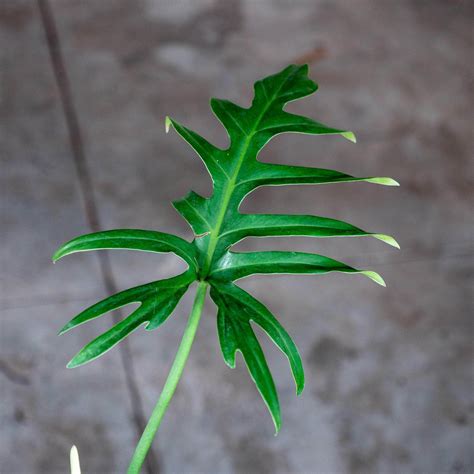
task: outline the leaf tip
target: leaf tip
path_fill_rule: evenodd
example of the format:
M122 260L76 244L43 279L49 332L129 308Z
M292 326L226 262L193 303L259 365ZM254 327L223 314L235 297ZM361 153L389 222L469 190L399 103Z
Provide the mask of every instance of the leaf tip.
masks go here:
M386 284L382 277L376 272L367 270L362 272L363 274L372 280L376 283L384 287L386 287Z
M57 335L59 336L62 335L70 330L76 326L78 325L73 323L74 320L71 320L60 329Z
M75 368L76 366L77 368L77 364L74 363L74 359L72 359L67 363L66 368L71 369Z
M392 236L384 234L373 234L373 237L390 245L398 249L400 249L400 245L399 244Z
M303 368L299 353L297 353L301 365L300 367L300 371L293 370L293 366L292 369L293 375L295 383L296 391L296 395L299 396L302 394L305 386L305 377ZM297 349L295 345L296 351Z
M295 66L300 68L300 70L304 75L308 75L309 71L309 67L308 63L302 63L304 64L296 65Z
M273 420L274 422L275 431L274 436L276 437L279 433L281 429L281 420L278 418Z
M400 184L395 180L391 178L387 177L373 177L375 178L371 178L367 179L367 182L370 182L376 184L388 186L400 186Z
M348 140L354 143L358 142L357 141L355 134L351 131L344 131L346 132L342 132L341 135Z
M91 359L84 358L83 350L81 350L67 363L66 367L69 369L73 369L83 365L90 361Z
M233 353L224 355L224 361L227 366L232 369L234 369L236 366L236 352L238 351L234 351Z
M172 121L170 117L168 116L166 116L165 119L165 132L168 133L171 125L172 125Z
M65 326L58 331L57 336L60 336L67 332L69 328L67 328L67 325Z

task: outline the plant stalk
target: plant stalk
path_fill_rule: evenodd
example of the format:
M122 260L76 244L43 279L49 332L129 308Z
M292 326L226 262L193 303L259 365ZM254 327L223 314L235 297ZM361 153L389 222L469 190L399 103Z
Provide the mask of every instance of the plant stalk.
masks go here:
M181 341L176 355L161 394L153 411L145 429L137 445L128 469L127 474L139 474L142 466L171 399L174 393L183 371L186 362L189 355L200 319L205 299L208 284L204 281L200 281L198 285L192 309Z

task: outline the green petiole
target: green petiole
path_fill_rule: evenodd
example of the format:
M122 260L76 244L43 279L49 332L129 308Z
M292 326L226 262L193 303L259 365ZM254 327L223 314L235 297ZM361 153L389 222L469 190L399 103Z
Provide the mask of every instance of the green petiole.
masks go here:
M181 377L182 373L190 352L201 316L208 285L205 281L200 281L198 285L192 309L181 341L178 350L162 392L136 448L126 474L139 474L142 466L164 415Z

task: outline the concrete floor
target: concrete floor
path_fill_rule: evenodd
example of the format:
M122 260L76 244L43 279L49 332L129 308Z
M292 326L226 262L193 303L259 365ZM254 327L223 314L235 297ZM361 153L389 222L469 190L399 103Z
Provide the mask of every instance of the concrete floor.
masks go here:
M400 189L358 184L321 187L294 187L259 190L244 206L246 211L305 213L341 218L367 229L395 235L402 247L400 252L372 239L277 239L239 244L241 249L274 248L313 251L380 271L389 285L385 290L362 278L344 276L251 278L243 285L272 308L299 346L306 366L307 385L303 396L296 399L289 369L279 350L261 338L280 393L284 427L278 437L273 437L271 420L241 361L233 372L224 365L217 343L214 306L209 302L185 373L155 444L153 473L317 474L362 473L473 473L472 284L473 269L472 178L472 35L473 2L458 0L277 0L183 0L172 2L161 0L50 0L68 73L102 228L152 228L191 237L189 229L168 203L192 189L206 193L211 185L199 160L175 134L164 134L164 116L170 114L224 147L226 136L209 111L208 100L212 95L249 104L252 82L293 62L308 62L320 91L292 108L329 124L355 130L359 140L356 146L335 137L279 136L262 153L263 160L325 167L356 174L391 176L401 182ZM59 338L56 331L82 308L107 295L100 260L93 254L70 257L53 266L49 258L60 243L89 230L66 122L37 3L32 0L4 0L0 8L2 208L0 367L0 473L68 473L68 450L73 443L79 447L84 474L124 473L137 438L136 401L130 394L130 378L138 385L145 415L149 414L167 374L191 304L191 291L164 327L150 334L140 330L128 339L135 371L125 373L118 347L90 365L70 371L64 365L79 348L111 323L109 315ZM173 256L118 252L111 254L112 275L120 289L177 273L181 267Z

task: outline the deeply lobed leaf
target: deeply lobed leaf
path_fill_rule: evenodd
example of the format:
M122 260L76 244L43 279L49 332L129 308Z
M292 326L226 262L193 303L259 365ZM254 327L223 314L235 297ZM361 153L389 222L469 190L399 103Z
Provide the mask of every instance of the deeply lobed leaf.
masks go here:
M186 197L173 203L178 212L188 221L196 236L195 243L199 251L200 274L203 279L219 266L219 262L230 245L248 236L303 235L316 237L329 236L360 236L371 235L391 245L399 246L392 237L377 233L363 231L353 226L337 221L346 227L332 232L315 229L315 222L324 218L313 216L292 216L293 222L281 234L277 234L278 220L283 220L281 216L248 217L239 213L239 207L245 196L260 186L275 186L293 184L322 184L361 181L386 185L399 185L390 178L368 177L356 177L336 171L316 168L262 163L257 160L259 152L270 139L283 132L314 134L338 134L355 142L352 132L327 126L311 119L286 112L283 108L288 102L302 98L314 92L318 87L307 75L307 66L293 66L286 68L279 73L257 82L254 87L255 93L252 105L246 109L226 100L211 99L211 109L224 126L229 136L230 144L227 149L220 149L171 118L166 119L167 131L172 126L190 145L202 159L213 180L213 194L206 198L192 191ZM300 225L304 220L307 224L311 218L313 222L311 231L308 225Z
M73 328L121 307L135 303L140 303L139 307L123 320L82 348L69 363L67 367L71 368L86 364L100 356L109 350L141 325L147 323L146 330L153 330L160 326L170 315L189 286L195 278L191 272L187 272L176 277L151 283L120 292L95 304L82 312L65 325L59 334L63 334Z
M304 374L302 362L297 348L289 335L269 310L261 303L244 290L232 283L223 283L212 281L211 296L214 299L222 299L229 300L238 310L239 317L249 322L252 321L260 326L288 358L296 386L296 391L298 395L302 393L304 386Z
M255 82L252 105L246 109L227 100L211 99L211 109L229 134L229 146L222 150L173 119L166 117L166 132L172 127L194 150L202 160L213 180L212 196L203 197L193 191L173 204L195 233L191 243L177 236L160 232L132 229L99 232L79 237L63 245L53 256L55 261L69 254L91 250L124 249L152 252L173 252L189 265L188 271L179 276L126 290L95 304L78 315L62 329L62 333L120 307L135 303L140 305L129 316L85 346L69 363L68 367L76 367L99 357L140 326L146 324L146 330L155 329L167 319L193 280L207 281L211 286L211 296L218 308L217 318L219 339L224 359L229 366L234 367L236 351L241 352L251 375L270 412L277 432L281 424L280 408L274 382L251 323L259 325L287 357L294 377L298 395L304 388L304 375L302 362L295 344L279 322L264 305L233 283L237 279L256 274L294 273L303 274L323 274L334 272L363 275L384 286L384 280L374 271L360 270L324 256L299 252L260 252L238 253L229 250L236 242L248 237L303 236L316 238L370 236L398 248L398 244L392 236L366 231L340 220L308 215L242 214L238 211L242 201L249 193L262 186L325 184L348 182L365 182L390 186L399 185L395 180L385 177L357 177L334 170L259 162L258 155L265 144L278 134L287 132L317 135L339 135L355 143L355 136L351 131L327 126L310 118L290 113L284 110L287 103L300 99L316 91L318 86L308 77L308 67L291 65L276 74Z
M277 434L281 426L281 419L279 401L274 382L261 347L250 325L250 318L245 314L244 305L237 303L225 293L216 290L216 287L212 287L211 295L218 308L217 322L220 345L225 361L231 368L235 368L235 354L238 350L242 354L252 379L261 395L271 414Z

